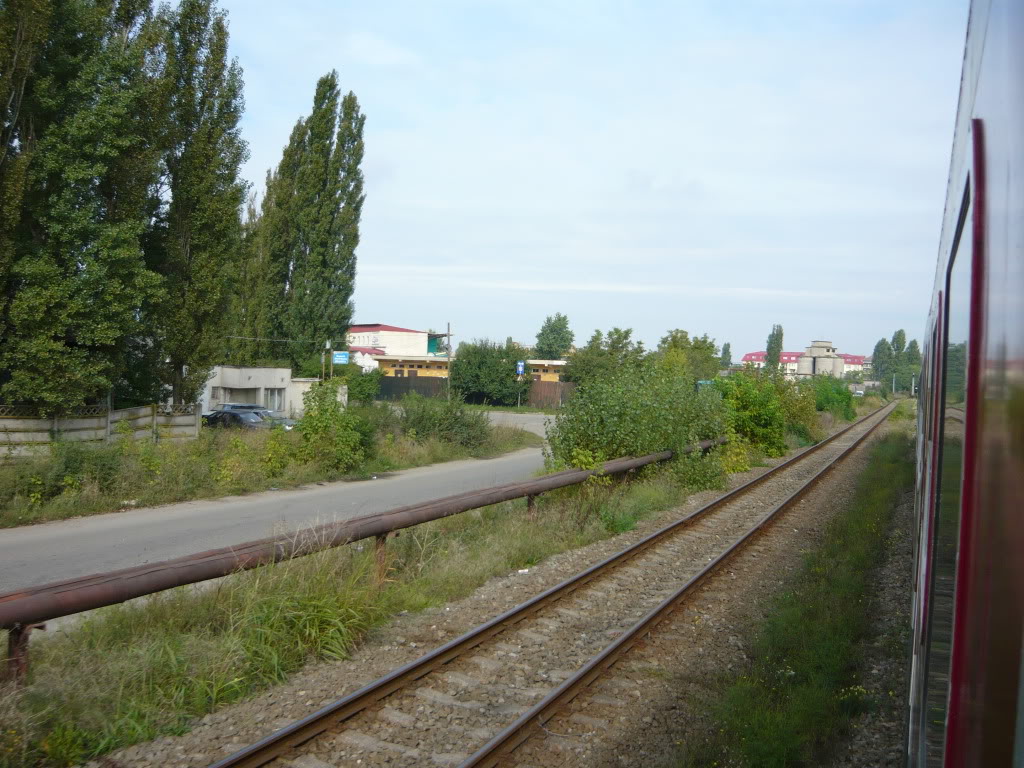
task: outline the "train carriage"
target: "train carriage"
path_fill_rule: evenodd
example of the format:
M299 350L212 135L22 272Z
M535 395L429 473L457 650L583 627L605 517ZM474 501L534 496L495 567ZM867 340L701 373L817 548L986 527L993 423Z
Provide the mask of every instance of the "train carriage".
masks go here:
M971 6L938 264L927 328L918 418L917 534L908 748L909 766L1024 766L1024 693L1021 656L1024 606L1024 3L1007 0L974 1Z

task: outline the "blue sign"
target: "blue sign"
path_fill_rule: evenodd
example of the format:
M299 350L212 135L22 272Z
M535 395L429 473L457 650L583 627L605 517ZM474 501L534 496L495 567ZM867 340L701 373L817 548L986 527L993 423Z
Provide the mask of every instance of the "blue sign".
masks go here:
M333 351L333 364L338 365L347 365L349 362L350 353L347 351Z
M516 366L516 375L523 375L525 372L525 361L517 361Z

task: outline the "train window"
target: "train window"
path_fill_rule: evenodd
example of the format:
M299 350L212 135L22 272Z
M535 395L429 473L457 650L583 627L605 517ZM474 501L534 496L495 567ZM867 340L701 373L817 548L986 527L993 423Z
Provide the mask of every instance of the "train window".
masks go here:
M953 631L956 562L959 549L963 468L963 448L967 371L967 349L970 321L972 228L969 213L969 201L965 195L951 262L947 272L945 298L945 344L941 374L942 398L940 404L942 421L939 425L938 489L932 534L932 565L929 591L931 595L927 633L924 728L928 766L942 766L949 694L949 678Z

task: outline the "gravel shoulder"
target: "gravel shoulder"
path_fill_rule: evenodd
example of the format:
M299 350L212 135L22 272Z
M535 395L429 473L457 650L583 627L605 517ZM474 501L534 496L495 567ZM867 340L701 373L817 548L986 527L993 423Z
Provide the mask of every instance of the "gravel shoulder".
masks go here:
M836 748L836 755L829 768L875 768L904 766L904 762L909 675L910 605L913 583L913 495L909 493L896 510L886 541L885 560L876 573L872 599L872 641L866 646L859 676L871 700L877 703L875 708L858 716L848 740Z

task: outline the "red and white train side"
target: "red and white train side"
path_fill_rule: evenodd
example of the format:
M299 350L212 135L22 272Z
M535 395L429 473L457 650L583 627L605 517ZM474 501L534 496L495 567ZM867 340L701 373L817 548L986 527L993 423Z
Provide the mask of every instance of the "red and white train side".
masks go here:
M1022 649L1024 602L1024 3L1019 0L973 0L971 7L947 195L933 297L928 320L919 407L917 502L918 531L913 619L913 647L908 742L908 766L968 767L1024 766L1024 679Z

